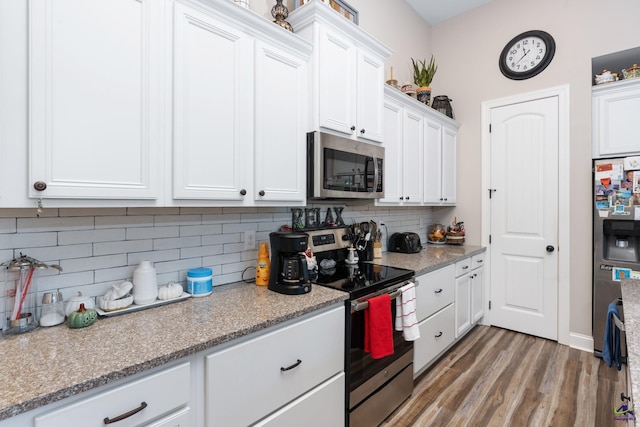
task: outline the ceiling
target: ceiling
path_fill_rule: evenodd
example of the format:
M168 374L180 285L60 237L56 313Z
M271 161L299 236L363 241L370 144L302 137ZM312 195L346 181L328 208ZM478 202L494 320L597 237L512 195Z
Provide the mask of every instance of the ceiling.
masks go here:
M488 3L493 0L406 0L408 4L414 8L430 25L434 25L458 15Z

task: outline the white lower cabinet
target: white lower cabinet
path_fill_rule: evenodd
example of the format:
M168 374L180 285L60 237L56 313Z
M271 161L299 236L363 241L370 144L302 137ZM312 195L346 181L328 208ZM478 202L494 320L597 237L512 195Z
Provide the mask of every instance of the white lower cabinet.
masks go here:
M456 338L462 336L471 326L471 279L470 275L471 265L471 261L469 257L456 263L455 296L456 309L455 312L455 324Z
M344 413L345 409L343 400L345 383L345 374L342 373L332 378L294 401L280 410L254 425L260 427L298 427L302 425L306 427L315 427L340 426L344 424Z
M59 427L75 423L84 427L103 426L110 421L119 427L123 427L144 425L164 414L172 413L151 426L186 426L190 425L189 414L189 408L185 406L190 402L191 388L190 363L183 363L110 390L59 408L50 412L37 416L34 422L34 427ZM117 417L122 419L116 422Z
M288 420L292 417L297 420L297 425L318 425L317 413L328 408L338 408L341 420L344 415L344 388L329 396L318 387L344 372L344 306L328 311L210 354L205 359L205 426L246 426L257 422L289 404L293 415L285 414L286 410L264 425L273 425L279 417ZM300 401L301 407L291 403L311 390L315 392Z
M471 322L474 323L478 322L484 315L484 272L485 252L472 257L471 262L471 267L472 269L470 274L471 280L470 287L471 285Z
M478 322L484 316L484 272L485 252L458 261L417 277L418 285L416 293L416 313L419 324L420 338L414 342L414 379L424 372L429 366Z
M414 344L414 374L418 373L453 343L455 339L454 320L454 304L450 304L445 308L423 321L419 323L420 337Z
M454 341L454 295L455 265L449 265L415 278L419 284L416 291L416 313L419 324L420 338L414 342L414 377L420 373L444 350Z

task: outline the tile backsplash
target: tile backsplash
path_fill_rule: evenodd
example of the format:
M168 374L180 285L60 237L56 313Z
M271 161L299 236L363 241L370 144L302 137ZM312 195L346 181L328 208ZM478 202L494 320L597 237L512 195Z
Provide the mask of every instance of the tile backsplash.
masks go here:
M37 270L34 276L39 300L43 291L60 289L65 300L81 291L84 295L95 296L102 295L112 284L131 279L135 268L141 260L150 260L156 269L159 285L174 281L184 283L187 270L198 267L212 267L214 286L253 279L259 243L269 240L269 233L278 229L282 225L291 223L290 208L124 208L102 209L47 209L38 219L34 210L20 209L0 209L0 263L24 254L46 263L59 264L63 269L63 273L53 269ZM412 231L419 233L422 241L426 242L426 225L431 222L431 207L380 207L356 205L345 206L342 216L346 224L372 219L386 224L387 232ZM12 288L18 274L2 269L0 279L3 289ZM244 231L255 231L256 250L244 250ZM328 205L317 205L324 214ZM4 311L6 305L1 301L0 312ZM383 247L385 251L387 235L385 231Z

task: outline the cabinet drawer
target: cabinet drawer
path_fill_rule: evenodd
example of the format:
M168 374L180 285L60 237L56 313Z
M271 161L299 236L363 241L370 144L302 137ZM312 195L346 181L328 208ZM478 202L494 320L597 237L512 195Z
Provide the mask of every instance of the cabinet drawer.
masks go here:
M175 413L165 417L153 423L148 425L147 427L188 427L194 424L190 422L190 408L187 407Z
M416 312L418 321L423 320L454 301L454 296L455 266L452 264L421 276L417 277L419 284L416 290L417 297L416 300Z
M459 261L455 263L456 272L455 276L458 277L469 272L471 269L471 259L470 257Z
M471 269L474 269L482 267L485 265L485 257L486 253L484 251L483 253L475 255L471 258Z
M310 427L343 426L345 421L344 410L344 390L345 374L343 372L317 387L285 407L255 425L257 427L297 427L301 426Z
M245 426L255 422L303 394L314 387L344 370L344 306L273 331L207 356L205 366L206 371L205 400L207 426Z
M414 376L418 373L453 342L455 338L454 313L454 304L452 304L419 324L420 338L414 342Z
M57 427L70 424L72 419L76 423L86 427L99 426L103 427L105 417L112 419L139 407L143 401L147 406L136 414L117 422L117 427L137 426L188 403L190 392L190 363L184 363L110 390L35 418L35 427Z

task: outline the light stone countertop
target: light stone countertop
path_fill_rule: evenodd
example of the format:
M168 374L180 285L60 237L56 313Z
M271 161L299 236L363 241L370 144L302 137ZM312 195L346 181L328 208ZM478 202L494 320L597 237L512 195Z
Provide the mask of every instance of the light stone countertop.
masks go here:
M205 297L193 298L154 308L98 319L94 325L81 329L70 329L64 324L49 328L40 327L34 331L20 335L0 337L0 378L3 384L0 396L0 421L42 406L214 347L221 344L338 303L348 299L347 293L316 285L308 295L283 295L253 284L239 283L215 287L212 294ZM417 276L485 251L485 247L475 246L428 245L418 254L385 253L375 263L414 270Z
M426 243L421 252L413 254L405 254L389 252L383 253L382 259L375 259L373 263L414 270L417 276L437 269L456 262L461 259L484 252L487 248L480 246L470 246L464 245L460 246L450 245L435 245Z
M630 378L632 389L632 393L634 400L639 401L640 397L640 280L636 279L624 279L621 283L626 339L628 361L628 365L630 372Z

